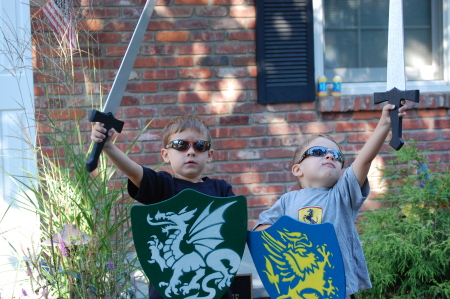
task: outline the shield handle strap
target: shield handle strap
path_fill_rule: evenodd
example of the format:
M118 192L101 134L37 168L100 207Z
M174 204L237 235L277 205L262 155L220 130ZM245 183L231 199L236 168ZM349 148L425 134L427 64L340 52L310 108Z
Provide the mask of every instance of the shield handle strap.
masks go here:
M116 119L111 112L107 113L103 113L97 110L93 109L89 121L92 122L99 122L104 123L104 127L108 133L110 129L113 128L119 133L123 130L124 122ZM104 147L107 137L100 143L94 143L94 145L90 155L86 163L86 168L88 172L91 172L97 168L98 164L98 160L101 153Z
M398 115L402 100L406 100L418 103L419 102L420 94L419 90L401 91L394 87L390 90L386 92L374 93L374 103L377 104L387 101L391 104L395 105L395 109L390 110L390 115L392 132L392 136L391 140L389 144L397 151L403 146L404 142L402 138L402 117L399 117Z

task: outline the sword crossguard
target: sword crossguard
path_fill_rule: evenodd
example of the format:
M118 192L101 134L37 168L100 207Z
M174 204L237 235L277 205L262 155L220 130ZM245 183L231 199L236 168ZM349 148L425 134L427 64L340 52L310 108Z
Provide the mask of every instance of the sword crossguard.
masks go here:
M123 130L124 122L119 120L115 118L111 112L105 113L101 112L97 110L93 109L89 121L92 122L99 122L104 123L104 127L108 132L112 127L119 133ZM98 164L98 160L101 153L106 142L107 137L100 143L95 143L92 150L90 155L86 163L86 168L88 172L91 172L97 168Z
M420 98L420 94L419 90L401 91L394 87L390 90L386 92L374 93L374 103L377 104L387 101L391 104L395 105L395 109L390 110L391 125L392 131L392 138L389 144L396 150L399 151L404 144L402 137L402 117L399 117L398 114L399 109L402 105L400 100L405 100L412 101L418 103Z

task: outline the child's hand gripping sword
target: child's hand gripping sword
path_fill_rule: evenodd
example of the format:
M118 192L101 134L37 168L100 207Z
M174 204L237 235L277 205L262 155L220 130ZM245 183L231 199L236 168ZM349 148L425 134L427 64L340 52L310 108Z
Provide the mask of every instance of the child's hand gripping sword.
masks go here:
M123 127L124 122L117 120L114 116L117 112L121 102L128 80L145 33L155 5L156 0L148 0L143 10L132 37L113 84L108 96L102 112L98 111L94 109L90 117L90 122L101 122L105 124L104 128L108 131L113 128L120 133ZM100 143L95 143L86 164L87 171L91 172L97 168L100 154L106 142L106 137L105 140Z

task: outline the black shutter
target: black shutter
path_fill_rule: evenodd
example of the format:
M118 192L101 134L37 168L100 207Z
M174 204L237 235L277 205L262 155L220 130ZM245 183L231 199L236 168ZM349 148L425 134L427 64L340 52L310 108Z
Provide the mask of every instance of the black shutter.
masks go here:
M314 51L313 22L312 0L256 0L257 18L256 36L258 76L258 102L263 104L272 103L303 102L315 100Z

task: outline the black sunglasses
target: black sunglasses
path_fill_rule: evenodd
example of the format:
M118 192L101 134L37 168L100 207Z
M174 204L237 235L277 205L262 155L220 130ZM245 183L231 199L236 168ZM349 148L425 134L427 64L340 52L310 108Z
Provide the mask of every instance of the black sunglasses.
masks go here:
M207 141L203 140L194 141L194 142L178 139L176 140L170 141L166 146L166 148L172 148L177 150L178 151L184 151L188 150L191 146L192 145L195 151L201 152L205 152L211 149L211 143Z
M334 159L342 163L342 167L343 167L345 160L344 154L340 151L338 150L330 149L320 146L315 146L306 150L296 164L298 164L302 162L306 157L311 156L321 157L326 156L330 151L333 155Z

